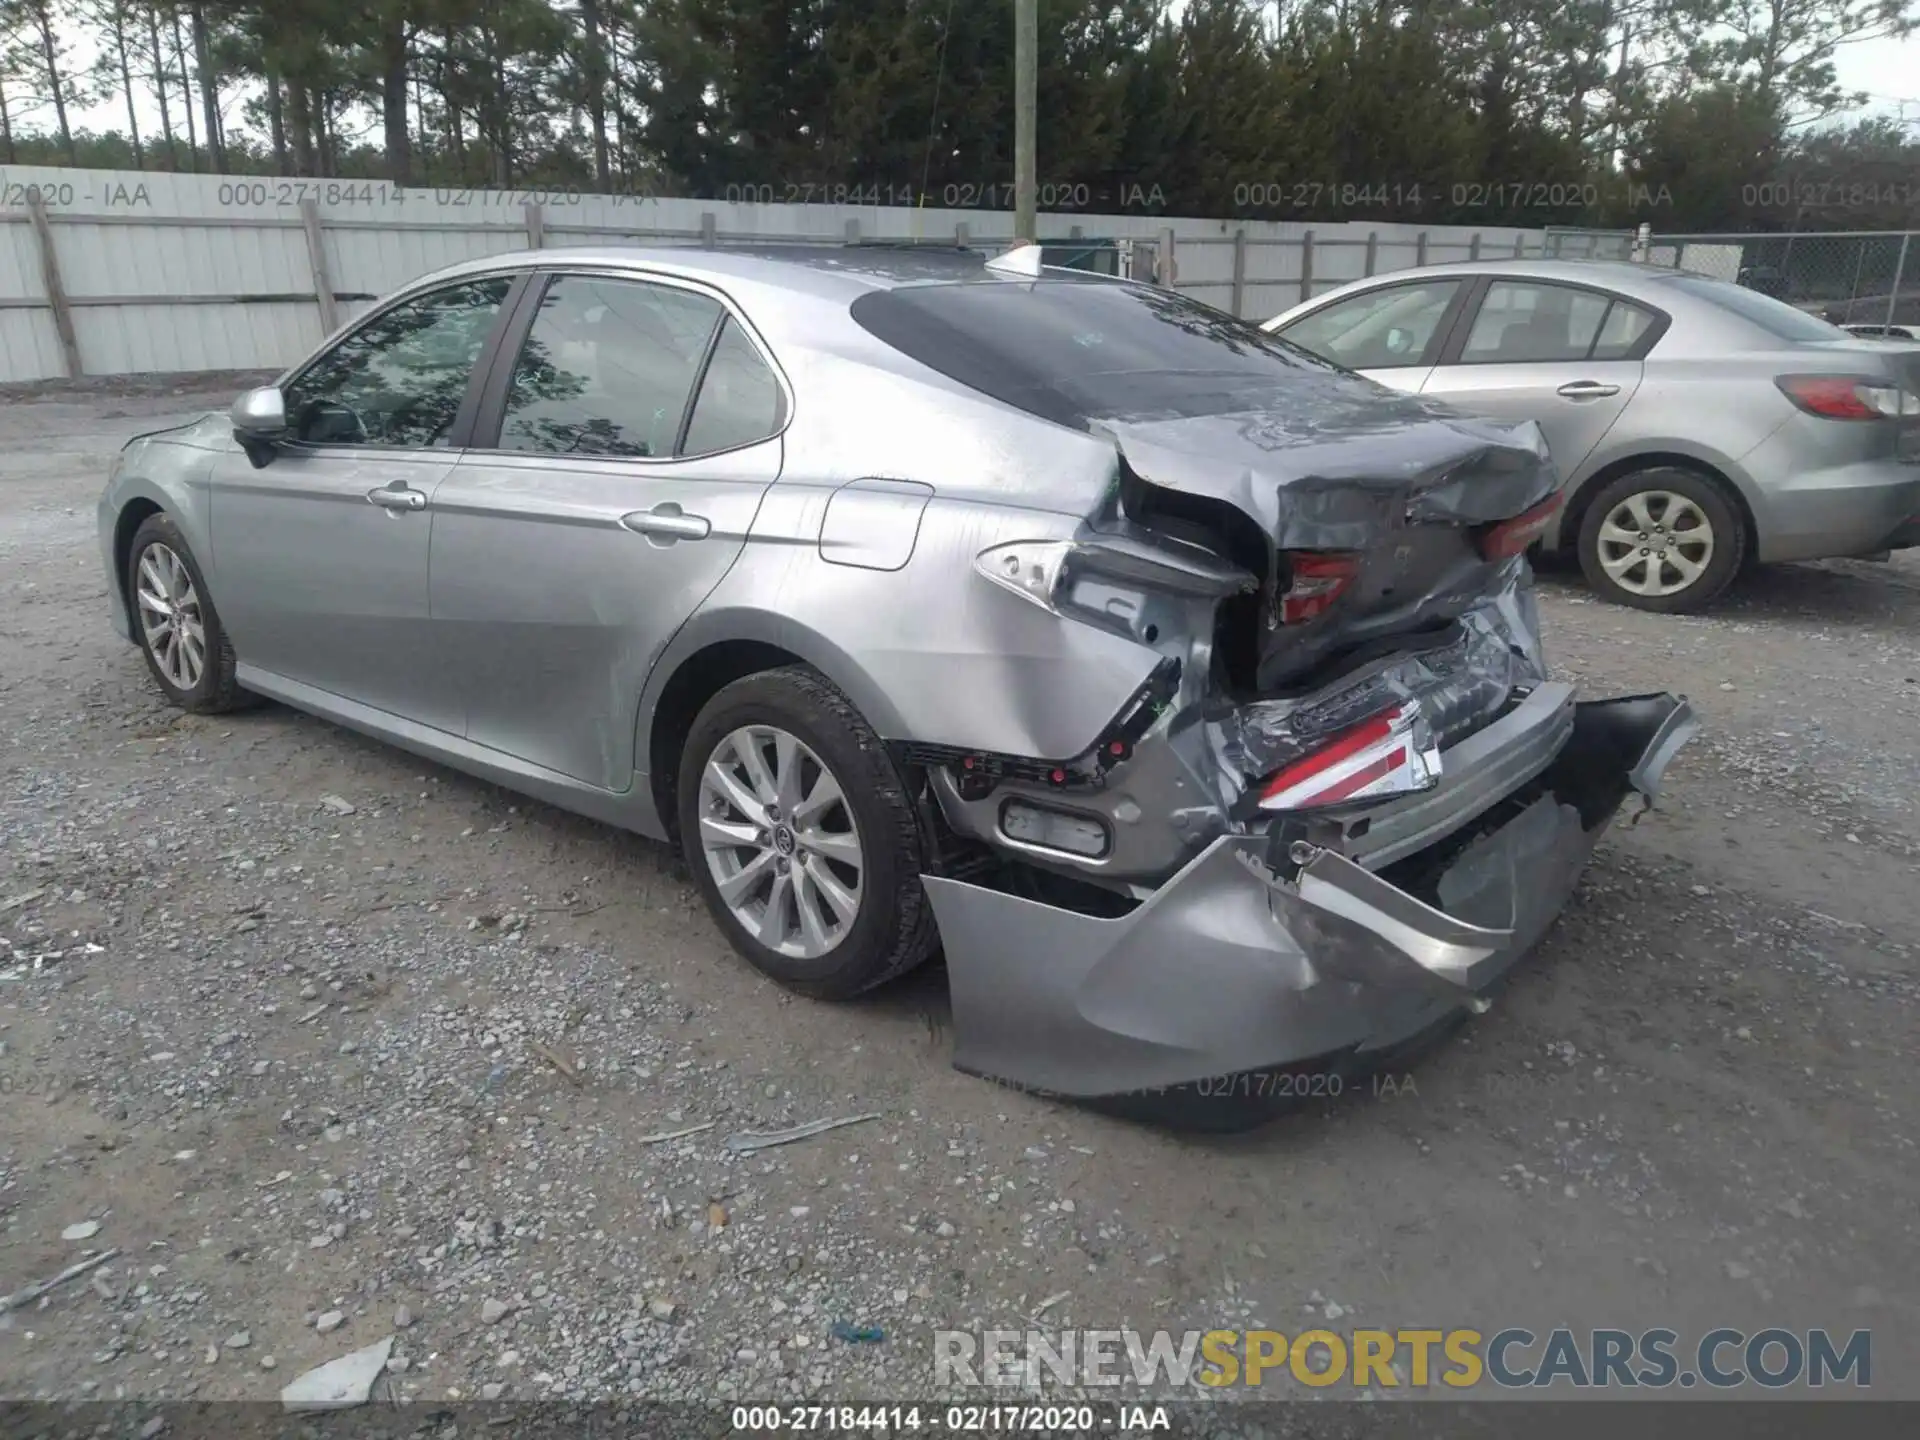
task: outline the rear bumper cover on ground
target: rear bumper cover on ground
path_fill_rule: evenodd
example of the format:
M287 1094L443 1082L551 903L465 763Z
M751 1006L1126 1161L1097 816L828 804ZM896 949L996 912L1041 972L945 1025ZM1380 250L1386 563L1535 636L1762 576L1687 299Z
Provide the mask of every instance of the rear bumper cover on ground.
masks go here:
M1601 833L1629 796L1651 804L1669 760L1696 727L1685 699L1652 695L1577 704L1572 729L1554 760L1455 834L1376 871L1337 852L1265 834L1223 835L1126 917L1102 919L950 878L925 877L947 954L958 1068L1026 1089L1163 1115L1191 1102L1193 1124L1233 1128L1240 1107L1217 1104L1220 1097L1282 1100L1309 1090L1277 1078L1294 1071L1348 1072L1457 1016L1532 947L1562 909Z

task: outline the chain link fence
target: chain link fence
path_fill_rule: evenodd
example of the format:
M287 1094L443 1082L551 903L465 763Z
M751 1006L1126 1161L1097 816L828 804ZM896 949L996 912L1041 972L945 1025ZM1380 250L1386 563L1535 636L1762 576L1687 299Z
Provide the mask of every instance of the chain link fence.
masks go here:
M1920 251L1911 232L1815 232L1811 233L1660 235L1649 238L1644 260L1732 281L1774 297L1837 324L1864 328L1920 327Z
M1629 260L1635 257L1636 232L1624 230L1591 230L1566 227L1548 227L1543 236L1544 253L1552 258L1582 259Z

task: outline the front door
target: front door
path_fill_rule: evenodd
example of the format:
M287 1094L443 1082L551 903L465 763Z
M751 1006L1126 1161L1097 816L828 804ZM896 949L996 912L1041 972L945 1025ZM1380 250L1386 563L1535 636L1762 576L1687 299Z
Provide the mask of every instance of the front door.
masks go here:
M431 603L440 649L466 681L467 738L547 770L617 792L629 788L635 766L634 729L640 692L658 654L739 557L762 495L780 473L786 400L775 371L753 337L715 294L678 282L560 272L521 314L525 341L500 357L471 451L436 492L431 562Z
M434 499L461 453L451 445L477 362L502 311L513 278L499 275L438 289L377 314L316 359L285 388L290 437L258 468L236 444L212 466L211 532L222 615L241 663L458 735L464 726L463 697L438 652L429 622L427 572Z
M1489 284L1470 327L1427 376L1423 391L1471 413L1509 422L1538 421L1563 479L1570 482L1633 397L1643 377L1642 346L1656 320L1651 312L1605 292L1531 280L1497 279Z

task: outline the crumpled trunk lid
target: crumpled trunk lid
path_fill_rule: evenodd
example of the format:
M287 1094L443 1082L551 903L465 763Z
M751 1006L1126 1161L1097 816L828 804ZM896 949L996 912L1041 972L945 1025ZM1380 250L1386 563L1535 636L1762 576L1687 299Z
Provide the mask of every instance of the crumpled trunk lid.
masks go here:
M1504 584L1503 564L1485 559L1477 541L1483 528L1519 515L1554 494L1559 480L1537 425L1508 426L1469 418L1436 403L1343 375L1296 375L1284 391L1234 397L1227 413L1164 419L1136 418L1100 421L1117 445L1122 463L1118 508L1133 522L1186 539L1205 537L1261 578L1260 590L1235 612L1227 606L1217 650L1233 688L1246 697L1267 697L1314 679L1355 649L1445 626ZM1329 612L1302 623L1282 624L1278 604L1300 552L1336 552L1357 558L1358 574Z

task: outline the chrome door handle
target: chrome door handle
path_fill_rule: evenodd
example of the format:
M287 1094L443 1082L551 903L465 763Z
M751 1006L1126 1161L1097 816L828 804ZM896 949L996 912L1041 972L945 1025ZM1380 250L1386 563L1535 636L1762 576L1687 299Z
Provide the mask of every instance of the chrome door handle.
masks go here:
M1617 385L1588 380L1568 382L1558 388L1557 394L1567 398L1578 399L1601 398L1610 397L1618 394L1621 387Z
M681 539L700 540L711 535L711 524L705 517L685 513L675 502L665 502L647 511L634 512L622 517L621 524L630 530L647 536L658 543L669 544Z
M423 492L404 487L384 487L368 491L368 498L371 503L393 510L419 510L425 508L428 496Z

